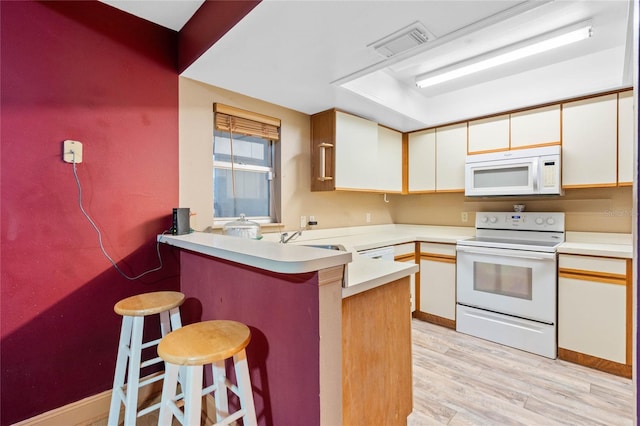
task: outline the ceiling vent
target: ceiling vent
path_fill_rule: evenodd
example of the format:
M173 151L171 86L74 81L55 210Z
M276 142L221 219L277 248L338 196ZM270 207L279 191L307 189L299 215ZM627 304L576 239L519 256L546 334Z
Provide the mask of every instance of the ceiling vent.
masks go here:
M417 21L408 26L397 31L367 46L372 48L381 55L387 58L406 52L431 40L435 39L434 35L426 29L426 27L421 23Z

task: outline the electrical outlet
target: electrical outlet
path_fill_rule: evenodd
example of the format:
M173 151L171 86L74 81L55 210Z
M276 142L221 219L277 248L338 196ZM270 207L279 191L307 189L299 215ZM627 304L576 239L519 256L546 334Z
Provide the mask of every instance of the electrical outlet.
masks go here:
M306 216L301 216L300 219L300 228L305 228L307 224L307 220Z
M468 220L468 212L461 212L461 221L463 222L467 222Z
M371 213L368 213L367 211L366 216L366 223L370 223L371 221Z
M65 140L63 143L63 161L69 163L81 163L83 156L83 147L81 142L72 140Z

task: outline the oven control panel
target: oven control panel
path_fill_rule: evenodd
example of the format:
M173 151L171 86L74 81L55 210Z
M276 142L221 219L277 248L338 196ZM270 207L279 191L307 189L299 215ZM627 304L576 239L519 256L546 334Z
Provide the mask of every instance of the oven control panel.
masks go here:
M476 228L487 229L514 230L549 231L564 232L564 213L554 212L478 212L476 215Z

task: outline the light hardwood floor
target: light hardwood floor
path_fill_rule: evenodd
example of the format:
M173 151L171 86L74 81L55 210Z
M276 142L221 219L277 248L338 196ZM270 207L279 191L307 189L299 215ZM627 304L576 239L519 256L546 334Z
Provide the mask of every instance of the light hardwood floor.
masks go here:
M525 425L529 426L578 425L601 425L614 426L633 425L633 386L630 380L559 360L553 360L462 334L449 329L414 319L412 323L413 355L413 411L408 420L408 426L449 425ZM153 412L138 421L141 426L157 424L157 413ZM102 419L91 426L106 426L106 419Z
M414 406L408 421L408 426L443 425L633 425L633 384L630 380L559 360L553 360L456 332L452 330L414 319L412 323L413 350Z

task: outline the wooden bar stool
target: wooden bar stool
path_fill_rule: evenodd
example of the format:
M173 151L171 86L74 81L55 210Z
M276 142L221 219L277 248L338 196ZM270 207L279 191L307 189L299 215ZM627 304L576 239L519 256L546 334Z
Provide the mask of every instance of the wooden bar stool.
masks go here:
M119 301L114 307L114 311L123 317L120 336L108 422L108 426L117 426L119 422L120 404L124 404L124 426L135 426L137 418L159 408L159 403L154 404L138 412L138 392L140 388L163 379L166 374L159 374L140 382L140 369L164 362L158 357L142 361L142 351L147 348L158 345L161 339L143 342L144 319L147 315L160 314L160 324L162 337L181 327L181 320L179 307L184 302L185 296L181 292L161 291L132 296ZM127 382L125 386L125 375Z
M241 323L225 320L214 320L192 324L170 333L164 337L158 346L158 353L166 362L166 376L163 386L158 425L170 426L174 415L185 426L200 425L202 397L209 393L214 392L216 411L216 425L228 425L242 417L244 426L252 426L257 424L251 385L245 350L251 339L249 327ZM240 399L240 409L233 413L229 413L227 390L231 390ZM212 364L213 384L203 389L203 366ZM226 376L225 359L233 358L236 380L235 386ZM178 372L183 379L183 394L176 395ZM184 411L178 405L183 399Z

